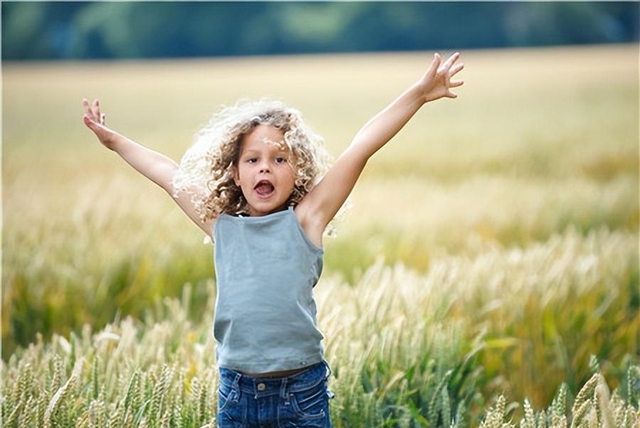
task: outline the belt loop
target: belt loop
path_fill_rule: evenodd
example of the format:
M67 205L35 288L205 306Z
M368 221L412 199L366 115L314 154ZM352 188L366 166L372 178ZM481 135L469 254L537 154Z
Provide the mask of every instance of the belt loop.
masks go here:
M287 378L283 378L281 382L280 394L281 398L285 400L285 405L289 405L289 396L287 392Z
M326 369L326 372L325 379L329 379L330 378L332 374L332 370L329 364L326 360L323 360L323 363Z
M240 373L236 373L234 380L232 384L232 385L235 389L239 389L239 383L242 376Z
M232 402L237 403L239 400L241 392L239 383L242 377L241 373L236 372L235 377L232 383L232 397L230 397L232 401Z

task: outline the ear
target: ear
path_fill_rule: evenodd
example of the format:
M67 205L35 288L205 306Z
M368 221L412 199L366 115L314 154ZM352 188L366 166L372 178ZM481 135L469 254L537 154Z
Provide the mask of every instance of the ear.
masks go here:
M239 180L240 182L239 170L237 166L233 164L232 169L232 170L234 182L236 185L236 186L240 187L240 185Z

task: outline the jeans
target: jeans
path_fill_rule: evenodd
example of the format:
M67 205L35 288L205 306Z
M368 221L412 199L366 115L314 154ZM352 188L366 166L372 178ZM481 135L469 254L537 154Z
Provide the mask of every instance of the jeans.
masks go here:
M322 428L331 428L329 409L329 400L334 395L328 390L327 381L331 370L326 362L321 362L291 376L279 378L255 378L230 369L219 368L219 390L217 424L218 428L291 428L295 427Z

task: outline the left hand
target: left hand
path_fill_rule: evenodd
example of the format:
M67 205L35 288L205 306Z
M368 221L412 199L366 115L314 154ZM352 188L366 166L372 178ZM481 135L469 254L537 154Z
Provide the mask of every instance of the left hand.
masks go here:
M456 63L460 57L460 53L455 53L448 58L445 62L441 64L442 60L440 54L436 53L432 62L428 70L419 81L418 84L421 87L425 102L433 101L442 98L457 98L457 94L453 93L451 89L463 85L463 81L459 80L450 80L465 67L462 63Z

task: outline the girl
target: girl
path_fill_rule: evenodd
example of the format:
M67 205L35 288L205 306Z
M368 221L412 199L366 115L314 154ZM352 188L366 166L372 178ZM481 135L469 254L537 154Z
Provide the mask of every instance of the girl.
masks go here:
M280 103L262 100L224 109L199 133L194 144L185 154L180 164L109 129L97 99L91 104L84 98L84 122L104 146L116 152L136 170L171 194L179 206L214 242L217 293L213 331L217 344L216 353L220 376L217 427L330 427L327 381L330 369L323 357L322 336L317 327L315 302L311 293L320 276L323 264L322 240L328 226L352 190L368 159L397 133L425 103L443 98L457 98L451 89L464 84L451 78L464 68L456 52L443 63L437 53L425 74L388 106L365 124L332 167L327 169L327 157L320 140L304 125L299 112Z

